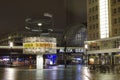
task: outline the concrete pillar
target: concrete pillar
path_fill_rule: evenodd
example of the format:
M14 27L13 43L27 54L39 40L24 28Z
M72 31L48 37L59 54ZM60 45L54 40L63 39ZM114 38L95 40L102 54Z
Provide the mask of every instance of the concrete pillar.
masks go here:
M36 68L39 69L43 69L43 56L44 55L40 54L36 56Z

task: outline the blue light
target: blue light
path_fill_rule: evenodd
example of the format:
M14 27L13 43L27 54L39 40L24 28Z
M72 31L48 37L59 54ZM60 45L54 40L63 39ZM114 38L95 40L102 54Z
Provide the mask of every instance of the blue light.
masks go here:
M49 59L56 59L57 57L57 55L55 54L48 54L47 57Z
M55 64L57 57L57 55L55 54L48 54L47 53L46 58L51 60L53 64Z

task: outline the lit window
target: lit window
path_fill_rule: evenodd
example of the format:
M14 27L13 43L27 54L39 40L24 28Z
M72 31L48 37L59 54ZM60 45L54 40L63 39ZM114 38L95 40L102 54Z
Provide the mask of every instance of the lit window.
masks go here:
M99 0L99 4L100 16L100 38L108 38L109 36L109 25L108 12L108 0Z

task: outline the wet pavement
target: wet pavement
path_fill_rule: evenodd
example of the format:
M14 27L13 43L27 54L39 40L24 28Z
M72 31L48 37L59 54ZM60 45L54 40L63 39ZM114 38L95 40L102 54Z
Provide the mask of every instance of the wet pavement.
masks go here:
M66 70L63 65L58 65L60 66L50 66L45 69L37 69L29 67L25 68L27 67L4 67L6 68L2 67L0 69L0 80L120 80L119 75L120 77L120 74L119 73L107 72L103 73L94 71L90 71L87 67L81 65L77 65L67 66Z

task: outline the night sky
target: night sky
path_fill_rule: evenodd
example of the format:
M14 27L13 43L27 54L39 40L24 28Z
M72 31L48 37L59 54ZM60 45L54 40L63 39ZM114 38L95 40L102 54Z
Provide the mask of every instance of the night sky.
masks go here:
M64 1L65 0L4 0L0 2L0 36L1 38L2 34L5 34L17 31L24 31L25 29L25 19L29 17L39 17L39 16L44 14L45 13L49 13L53 15L54 23L55 23L55 27L60 29L61 28L65 28L67 20L68 20L66 16L70 14L69 13L72 14L69 16L73 16L74 14L74 18L75 20L73 21L80 22L85 22L86 20L86 0L67 0L70 1L74 1L70 4L70 6L68 2L67 7L65 7L66 5ZM68 14L67 12L66 14L66 10L68 10Z

